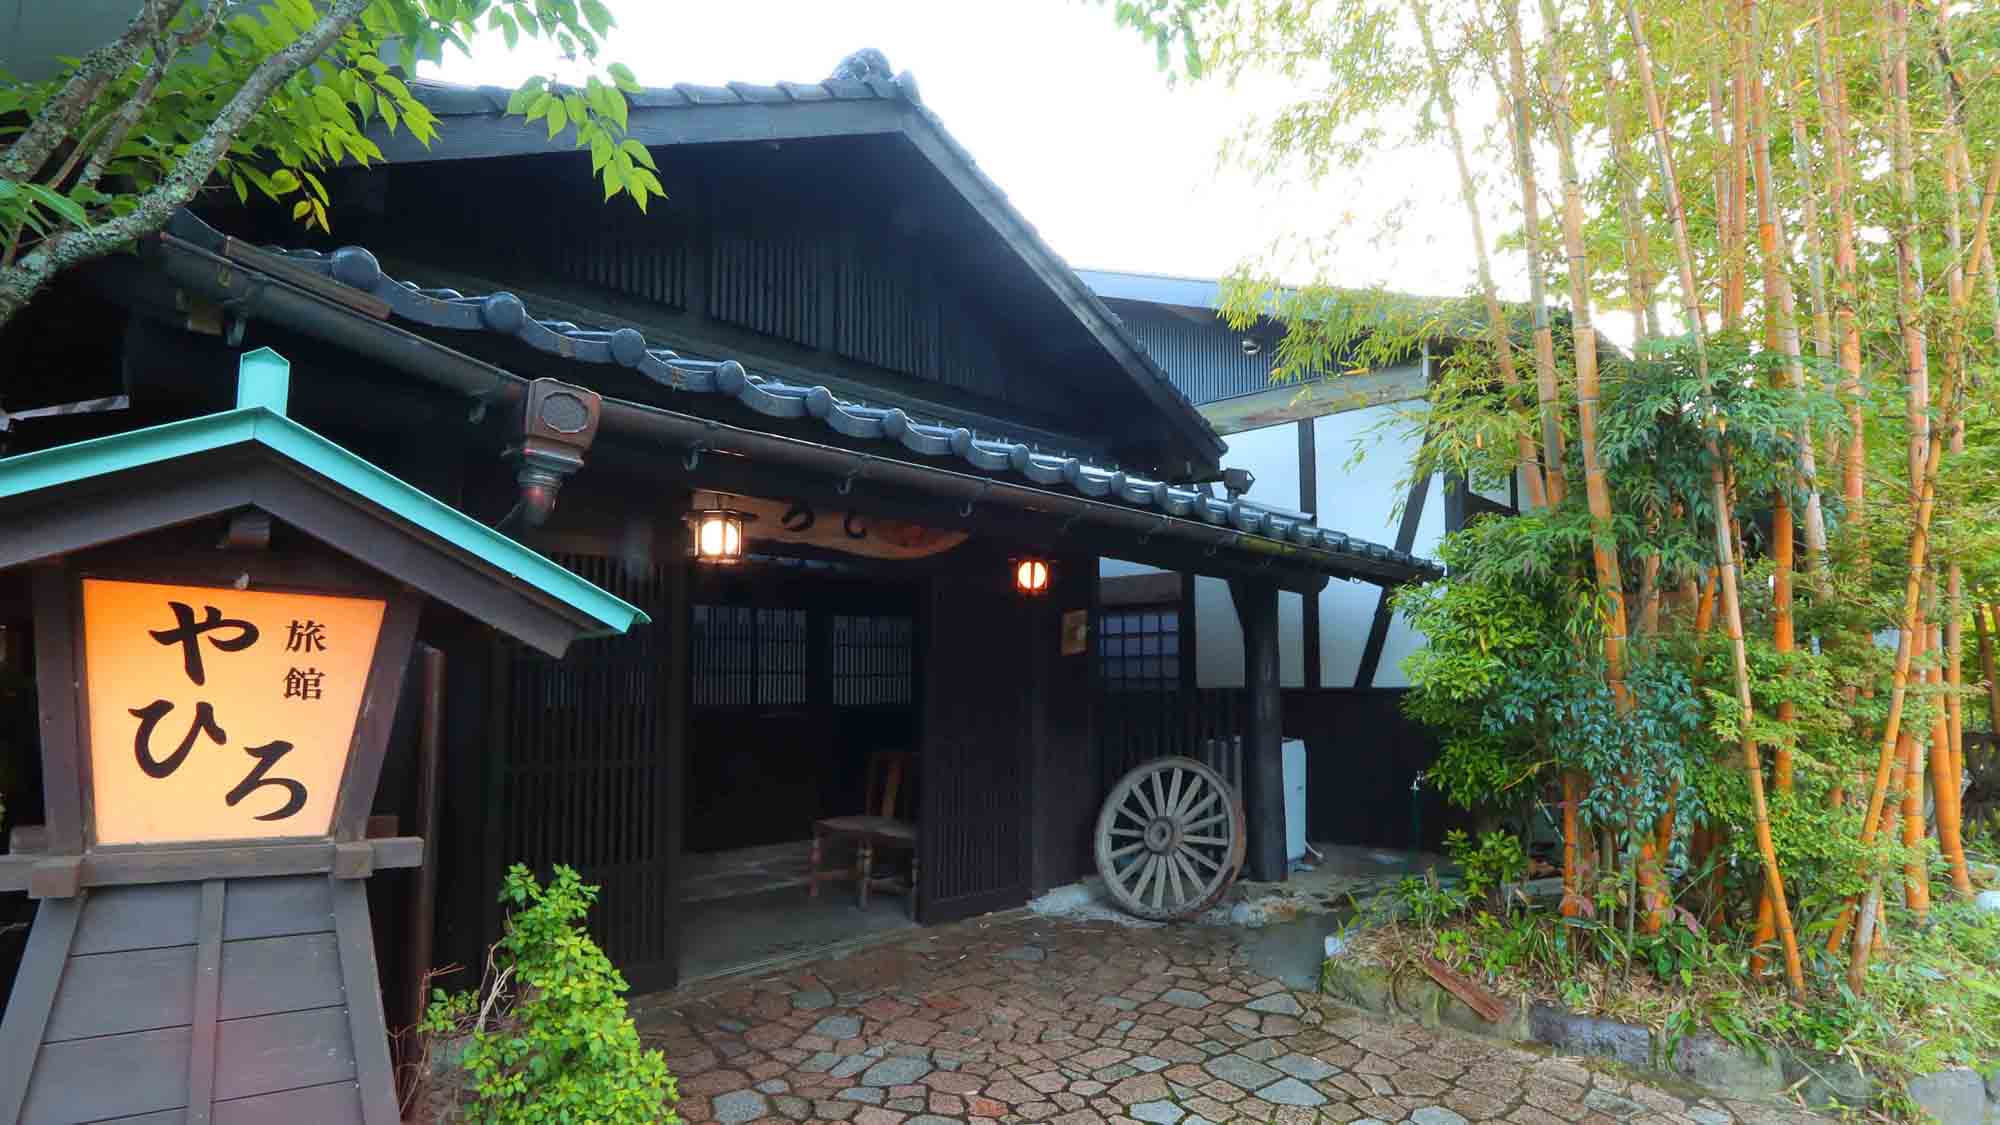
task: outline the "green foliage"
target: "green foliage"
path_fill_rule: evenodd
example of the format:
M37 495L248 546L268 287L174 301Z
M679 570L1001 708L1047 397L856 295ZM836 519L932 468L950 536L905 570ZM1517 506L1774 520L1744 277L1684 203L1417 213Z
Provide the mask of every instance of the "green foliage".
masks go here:
M1395 890L1395 897L1407 911L1411 920L1422 930L1435 931L1446 921L1469 909L1470 899L1461 889L1444 885L1433 872L1428 871L1422 876L1407 876L1400 880Z
M329 230L331 198L324 176L343 164L367 165L382 158L378 137L404 131L428 147L441 125L394 69L412 59L434 57L447 46L469 54L498 39L510 48L523 36L552 43L569 65L595 69L612 18L601 0L258 0L142 0L130 31L41 82L19 82L0 74L0 324L55 272L157 229L207 184L226 186L242 202L257 196L283 205L307 229ZM651 154L627 133L629 93L640 89L628 67L614 63L571 88L534 76L510 97L508 112L546 125L549 139L589 149L607 200L623 194L641 209L663 193Z
M679 1122L672 1108L678 1094L661 1052L644 1048L622 997L628 986L580 924L599 893L567 866L558 865L545 888L523 864L508 870L499 899L510 907L504 935L492 950L490 978L477 992L438 993L420 1029L431 1036L467 1036L460 1064L468 1078L468 1119L477 1122Z
M1491 905L1503 905L1502 894L1506 885L1520 882L1526 876L1528 859L1519 839L1508 832L1494 831L1481 833L1476 843L1464 831L1455 829L1447 833L1444 842L1445 855L1462 867L1466 894L1475 898L1485 897Z

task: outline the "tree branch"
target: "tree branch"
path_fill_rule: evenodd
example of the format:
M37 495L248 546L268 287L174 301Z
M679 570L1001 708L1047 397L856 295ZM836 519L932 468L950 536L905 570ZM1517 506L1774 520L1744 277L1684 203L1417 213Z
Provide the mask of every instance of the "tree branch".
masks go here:
M172 61L180 50L204 41L219 22L223 6L221 0L212 0L187 31L172 36L166 35L164 24L155 42L155 61L137 89L121 104L108 133L97 143L76 184L78 190L88 190L95 187L105 169L153 99Z
M0 178L24 181L34 176L71 131L110 80L130 66L145 45L161 29L170 23L186 0L147 0L118 39L89 53L81 61L60 90L0 156Z
M163 227L173 212L194 198L227 152L236 135L280 85L313 63L345 32L372 0L337 0L305 35L260 63L217 116L152 190L141 196L133 210L93 227L62 232L41 243L11 268L0 271L0 324L6 323L56 272L107 254Z

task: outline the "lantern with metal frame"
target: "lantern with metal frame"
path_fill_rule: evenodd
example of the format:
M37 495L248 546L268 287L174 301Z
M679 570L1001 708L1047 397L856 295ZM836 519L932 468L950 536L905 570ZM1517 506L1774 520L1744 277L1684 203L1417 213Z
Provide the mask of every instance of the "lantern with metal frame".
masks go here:
M713 497L710 507L690 512L687 519L690 529L690 556L699 562L717 565L734 565L743 561L746 544L746 524L756 518L754 514L722 506L719 497Z
M1050 563L1038 557L1023 557L1012 560L1012 571L1015 590L1024 597L1040 597L1048 593L1051 577Z

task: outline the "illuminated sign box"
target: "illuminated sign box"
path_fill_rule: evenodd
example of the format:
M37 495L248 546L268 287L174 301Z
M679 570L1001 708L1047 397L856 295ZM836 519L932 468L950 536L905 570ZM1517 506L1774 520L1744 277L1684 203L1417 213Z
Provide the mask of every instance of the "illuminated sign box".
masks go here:
M423 604L439 603L558 658L574 638L619 633L646 619L637 609L285 417L288 364L263 349L242 358L237 409L0 460L0 569L27 567L34 609L45 823L0 857L0 891L26 891L41 902L0 1029L0 1121L184 1120L245 1119L392 1125L399 1119L364 880L377 869L421 863L424 840L370 837L368 822Z
M83 579L82 599L89 738L88 763L96 844L112 845L327 836L387 605L379 599Z

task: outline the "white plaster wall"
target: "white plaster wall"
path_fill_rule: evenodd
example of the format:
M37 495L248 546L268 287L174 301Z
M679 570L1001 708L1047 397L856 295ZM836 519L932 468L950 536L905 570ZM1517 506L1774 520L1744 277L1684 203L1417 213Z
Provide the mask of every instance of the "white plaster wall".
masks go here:
M1198 575L1195 581L1197 684L1201 688L1224 687L1240 687L1245 684L1243 642L1241 627L1225 579Z
M1291 510L1300 507L1299 434L1297 423L1286 423L1227 436L1228 451L1222 460L1226 467L1248 469L1256 478L1247 498ZM1226 581L1201 576L1196 582L1197 674L1199 687L1240 687L1245 683L1241 630ZM1303 596L1296 593L1280 593L1279 606L1281 686L1304 686Z
M1407 490L1401 482L1421 435L1411 424L1395 421L1401 406L1383 406L1322 417L1314 421L1320 525L1393 546L1400 521L1394 509ZM1353 686L1381 590L1372 584L1334 579L1320 593L1321 682L1328 687ZM1244 683L1242 633L1225 580L1198 575L1195 585L1196 675L1200 687L1241 687ZM1249 469L1257 477L1249 497L1278 507L1299 507L1298 432L1296 422L1230 435L1224 465ZM1287 591L1279 600L1281 685L1304 687L1304 597ZM1392 622L1373 684L1380 687L1408 686L1400 663L1422 640L1400 617ZM1442 484L1432 481L1419 524L1413 553L1433 558L1444 524ZM1099 561L1101 577L1153 572L1156 568L1107 557ZM1361 442L1362 459L1350 468L1357 441Z
M1226 582L1222 579L1199 576L1196 581L1196 657L1198 686L1204 688L1241 687L1245 685L1245 665L1241 626ZM1279 628L1280 684L1284 687L1304 687L1305 680L1303 620L1304 600L1300 593L1280 591L1278 604Z
M1320 417L1314 421L1319 524L1393 547L1399 527L1398 503L1408 495L1404 478L1422 435L1416 423L1398 418L1410 405L1398 403ZM1322 683L1329 687L1353 686L1381 589L1371 584L1333 580L1320 595ZM1400 663L1422 640L1398 615L1391 625L1372 685L1378 687L1407 687ZM1442 483L1431 481L1411 552L1433 558L1444 527Z
M1100 578L1113 577L1161 572L1161 568L1154 567L1125 560L1106 557L1099 557L1099 570Z
M1247 497L1262 503L1289 509L1298 509L1300 496L1298 430L1296 423L1283 424L1232 434L1225 439L1228 449L1222 459L1224 467L1247 469L1255 476L1255 482Z

